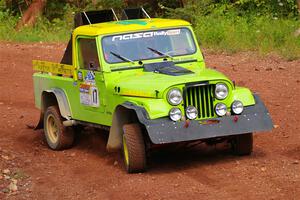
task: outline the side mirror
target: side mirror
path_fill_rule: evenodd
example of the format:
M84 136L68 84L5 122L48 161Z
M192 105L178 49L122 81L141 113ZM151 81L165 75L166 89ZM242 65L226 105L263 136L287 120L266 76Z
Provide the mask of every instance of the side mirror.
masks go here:
M93 70L93 71L98 69L98 66L96 66L94 61L90 61L89 64L89 70Z

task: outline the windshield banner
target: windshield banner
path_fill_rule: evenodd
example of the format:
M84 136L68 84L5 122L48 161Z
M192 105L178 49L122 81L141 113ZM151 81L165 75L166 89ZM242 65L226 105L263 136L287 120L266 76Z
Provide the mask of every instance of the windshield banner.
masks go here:
M129 40L143 38L149 38L159 36L169 36L180 35L181 31L180 29L174 29L170 30L158 31L144 32L129 34L127 34L114 36L112 37L112 41L116 41Z

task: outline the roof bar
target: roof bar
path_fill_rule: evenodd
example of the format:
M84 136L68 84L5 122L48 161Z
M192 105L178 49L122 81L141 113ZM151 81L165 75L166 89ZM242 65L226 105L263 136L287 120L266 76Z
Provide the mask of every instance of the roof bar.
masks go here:
M119 21L119 20L113 8L111 8L111 10L113 13L113 14L117 21Z
M151 18L142 6L141 9L146 16L150 19L151 19Z
M92 24L85 11L83 12L89 24L89 25L93 25Z

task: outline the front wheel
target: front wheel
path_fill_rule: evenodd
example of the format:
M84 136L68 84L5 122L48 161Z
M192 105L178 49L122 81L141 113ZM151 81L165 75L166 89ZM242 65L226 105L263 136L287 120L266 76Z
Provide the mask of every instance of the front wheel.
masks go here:
M234 136L233 140L231 141L233 153L236 155L242 156L246 155L250 155L252 153L253 147L253 133L245 133L247 134L242 134Z
M47 142L49 147L54 150L61 150L66 149L71 147L74 141L74 132L71 127L64 127L62 122L63 122L60 112L57 106L51 106L47 108L47 109L44 116L44 131L46 139Z
M139 124L125 124L123 127L124 134L123 135L123 149L122 147L123 153L125 166L128 173L132 173L141 172L145 171L146 167L146 154L145 145L143 137L141 128Z

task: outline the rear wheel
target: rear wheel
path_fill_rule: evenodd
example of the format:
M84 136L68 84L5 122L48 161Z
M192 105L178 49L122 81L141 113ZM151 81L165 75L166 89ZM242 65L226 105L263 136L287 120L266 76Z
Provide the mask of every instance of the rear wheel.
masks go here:
M57 106L51 106L47 108L47 109L44 116L44 129L45 137L49 147L54 150L61 150L66 149L71 147L74 141L74 132L71 127L64 127L63 124L63 119L60 114L60 112Z
M253 133L245 133L247 134L243 134L234 136L233 140L232 141L232 149L234 154L237 155L241 156L246 155L250 155L252 153L253 147Z
M139 124L125 124L123 127L124 134L123 135L123 153L125 166L128 173L132 173L141 172L145 171L146 167L146 154L145 145L143 137L141 128Z

